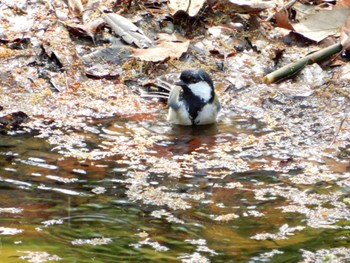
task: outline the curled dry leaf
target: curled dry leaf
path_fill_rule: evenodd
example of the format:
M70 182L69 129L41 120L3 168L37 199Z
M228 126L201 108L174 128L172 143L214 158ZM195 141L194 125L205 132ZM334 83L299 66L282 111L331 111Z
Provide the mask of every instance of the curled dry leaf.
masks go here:
M350 9L343 9L337 8L332 10L324 10L308 16L303 20L296 24L293 24L293 27L296 32L311 40L318 42L331 35L339 34L341 28L344 24L347 18L350 14Z
M345 50L346 50L350 49L350 16L348 16L345 22L344 26L340 35L340 42Z
M185 12L190 16L192 17L197 15L197 14L202 7L206 1L207 0L170 0L168 5L171 16L172 15L176 14L180 10Z
M293 30L292 24L291 26L288 15L288 13L283 10L279 12L276 12L274 16L276 21L276 26L282 28L289 30Z
M68 6L71 12L77 16L81 16L83 14L84 10L81 0L68 0Z
M159 34L159 43L154 47L146 49L133 49L133 56L140 59L144 61L149 61L156 62L163 61L168 58L179 58L182 54L188 50L189 45L190 41L181 37L180 37L175 34L171 35L163 34Z
M275 1L251 0L253 1L247 0L229 0L229 1L233 7L234 10L239 12L256 13L257 13L264 10L274 8L275 6Z
M150 39L145 35L141 29L140 29L134 24L126 18L117 14L111 13L105 13L107 14L102 14L102 16L106 23L112 28L114 32L122 38L125 42L129 44L133 44L139 48L146 48L151 47L153 43L151 39Z
M98 18L87 23L81 24L80 24L73 22L69 22L65 23L66 26L69 32L73 35L80 37L88 37L92 39L95 43L95 34L101 29L104 24L104 22L102 18Z
M344 27L341 33L340 37L340 41L343 47L343 49L344 49L348 50L350 47L350 29Z

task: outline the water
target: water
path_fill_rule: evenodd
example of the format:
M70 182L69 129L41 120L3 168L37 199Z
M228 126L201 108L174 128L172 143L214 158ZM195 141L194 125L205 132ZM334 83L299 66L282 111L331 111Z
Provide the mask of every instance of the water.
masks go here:
M301 168L290 156L269 146L272 142L267 139L261 145L261 138L277 131L269 130L256 120L227 115L216 125L198 128L184 127L169 127L165 121L144 120L139 116L90 121L86 127L63 132L68 134L67 145L49 144L47 139L37 138L32 134L20 134L0 137L0 202L1 232L0 262L54 262L59 259L63 262L282 262L298 262L305 258L303 250L314 252L323 249L328 249L349 247L348 217L345 200L349 185L336 185L336 179L307 185L294 182L295 176L307 173L306 167ZM267 233L273 235L263 239L257 235ZM343 170L337 172L336 177L345 174ZM312 220L316 220L321 227L314 226ZM80 138L73 143L68 138ZM340 167L333 162L332 167ZM304 213L301 209L310 209ZM282 211L283 207L291 210ZM320 201L312 201L312 197Z

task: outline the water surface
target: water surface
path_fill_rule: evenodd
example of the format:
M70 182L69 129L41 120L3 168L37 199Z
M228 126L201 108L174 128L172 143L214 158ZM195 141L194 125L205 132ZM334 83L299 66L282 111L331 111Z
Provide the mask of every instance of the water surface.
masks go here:
M217 125L198 127L169 127L165 121L139 120L140 116L92 120L82 129L66 131L68 138L80 138L67 146L49 144L47 139L37 137L35 133L23 133L0 136L1 237L0 262L53 262L57 260L64 262L241 262L298 262L302 260L304 251L349 247L348 216L344 202L349 185L338 185L332 180L315 184L303 184L292 180L307 173L306 168L299 165L287 151L270 147L273 131L254 119L246 119L233 115L225 115ZM333 162L332 167L338 168L337 175L344 173L341 165ZM310 168L315 163L310 160ZM309 209L303 213L302 208Z

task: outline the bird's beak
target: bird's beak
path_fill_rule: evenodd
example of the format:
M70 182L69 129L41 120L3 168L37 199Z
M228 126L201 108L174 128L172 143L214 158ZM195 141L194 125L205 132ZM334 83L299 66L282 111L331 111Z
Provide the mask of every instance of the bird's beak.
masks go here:
M180 86L186 86L185 81L184 83L181 79L180 81L175 82L175 85Z

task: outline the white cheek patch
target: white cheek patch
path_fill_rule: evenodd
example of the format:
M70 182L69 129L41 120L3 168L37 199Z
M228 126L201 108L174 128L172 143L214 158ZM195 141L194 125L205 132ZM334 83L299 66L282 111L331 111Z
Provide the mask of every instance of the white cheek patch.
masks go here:
M211 93L212 89L208 83L204 81L202 81L197 83L188 85L188 87L192 92L195 95L201 98L206 102L210 100L211 96Z

